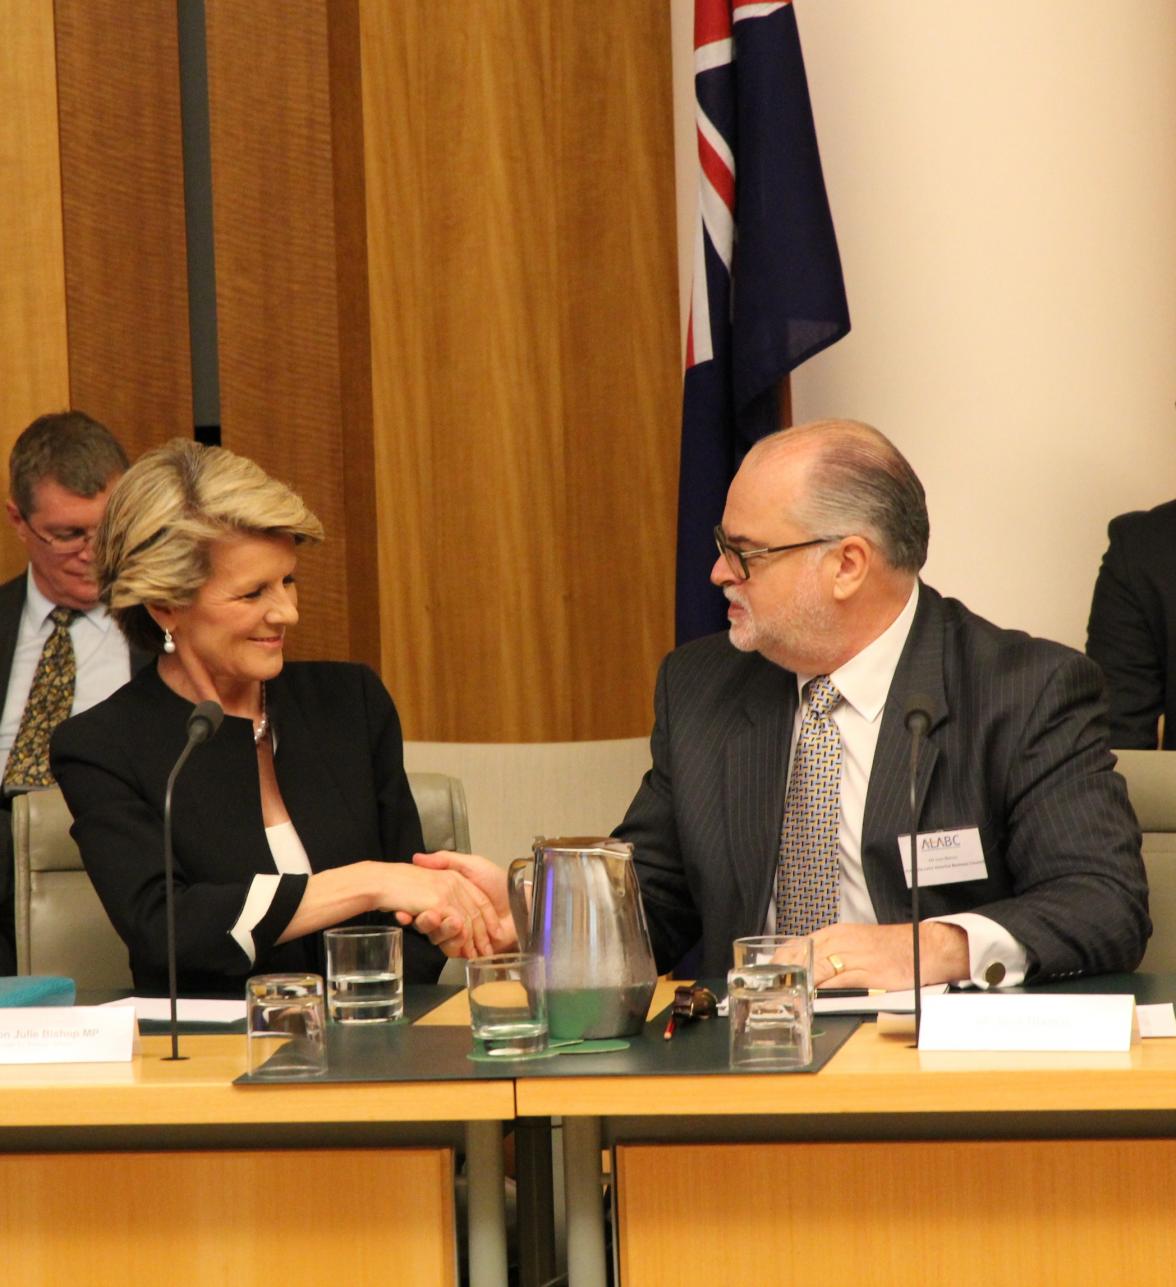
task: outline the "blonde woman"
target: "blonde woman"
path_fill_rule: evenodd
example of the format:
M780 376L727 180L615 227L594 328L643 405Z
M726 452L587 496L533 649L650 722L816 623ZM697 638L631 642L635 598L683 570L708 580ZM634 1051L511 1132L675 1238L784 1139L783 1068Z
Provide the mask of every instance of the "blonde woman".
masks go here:
M426 911L428 923L469 938L470 952L486 950L498 921L487 898L459 874L413 867L411 858L422 846L420 824L404 771L400 725L393 702L373 671L349 662L284 662L285 633L299 621L296 575L298 545L322 540L322 526L297 495L248 460L223 449L177 440L142 457L116 485L95 541L95 561L101 595L132 646L152 651L158 658L108 700L60 726L52 742L52 766L75 818L73 833L103 904L128 948L136 990L167 991L162 819L166 778L185 743L187 719L195 703L213 698L226 712L218 735L194 754L174 788L173 809L180 991L189 995L238 994L250 973L322 968L319 930L370 914L396 914L405 925ZM405 945L405 977L410 982L434 981L444 958L424 937L409 928Z

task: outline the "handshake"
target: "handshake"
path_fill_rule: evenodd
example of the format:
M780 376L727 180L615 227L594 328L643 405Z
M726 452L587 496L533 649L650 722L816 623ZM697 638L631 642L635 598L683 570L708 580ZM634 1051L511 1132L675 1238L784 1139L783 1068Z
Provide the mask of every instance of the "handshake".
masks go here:
M482 856L441 850L433 853L416 853L411 867L401 863L387 864L395 884L405 886L405 897L394 898L397 921L406 926L412 925L450 957L477 957L513 950L518 948L518 939L509 905L506 872Z

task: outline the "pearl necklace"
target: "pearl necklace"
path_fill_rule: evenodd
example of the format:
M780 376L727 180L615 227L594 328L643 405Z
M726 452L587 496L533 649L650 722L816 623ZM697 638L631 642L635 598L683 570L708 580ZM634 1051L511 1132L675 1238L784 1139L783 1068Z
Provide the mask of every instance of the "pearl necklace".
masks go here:
M261 700L261 711L259 721L254 725L253 734L255 746L259 746L269 731L269 724L266 706L266 692L265 683L262 681L260 690Z

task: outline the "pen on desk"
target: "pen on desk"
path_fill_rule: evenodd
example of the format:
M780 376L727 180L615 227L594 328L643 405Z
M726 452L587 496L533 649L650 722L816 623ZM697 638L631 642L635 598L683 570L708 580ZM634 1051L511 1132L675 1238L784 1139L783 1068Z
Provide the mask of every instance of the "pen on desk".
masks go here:
M669 1041L673 1036L676 1029L676 1015L671 1012L666 1025L663 1035L663 1040Z
M887 989L875 988L832 988L818 987L816 995L818 999L840 999L863 998L884 995Z

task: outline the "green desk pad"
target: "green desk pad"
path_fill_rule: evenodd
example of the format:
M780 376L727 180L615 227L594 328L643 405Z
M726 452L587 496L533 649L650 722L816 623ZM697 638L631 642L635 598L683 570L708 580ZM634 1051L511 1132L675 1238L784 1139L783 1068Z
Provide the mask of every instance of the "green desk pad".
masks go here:
M340 1082L439 1080L494 1080L539 1077L655 1075L729 1075L727 1019L717 1018L680 1025L672 1041L662 1040L669 1007L647 1021L641 1034L631 1039L629 1049L612 1053L487 1063L471 1061L472 1036L466 1027L413 1027L410 1021L392 1025L352 1026L328 1025L328 1071L313 1081ZM1113 974L1052 982L1008 992L1132 993L1140 1004L1176 1001L1176 974ZM815 1017L814 1058L811 1066L798 1072L819 1071L863 1020L856 1015L819 1015ZM406 986L406 1012L410 1020L439 1005L459 988ZM243 1075L237 1084L248 1084L256 1080ZM274 1084L274 1079L256 1079L257 1084Z
M317 1083L522 1079L536 1077L730 1075L727 1019L715 1018L680 1025L672 1041L662 1039L669 1007L647 1021L641 1034L630 1038L628 1050L539 1059L473 1061L467 1057L474 1047L469 1027L416 1026L406 1023L379 1025L327 1025L327 1072L312 1078L296 1078ZM818 1016L815 1026L813 1063L807 1068L785 1071L814 1072L822 1068L861 1023L857 1016ZM275 1077L241 1076L234 1084L275 1084ZM281 1050L269 1062L281 1062ZM740 1075L762 1075L740 1070Z

